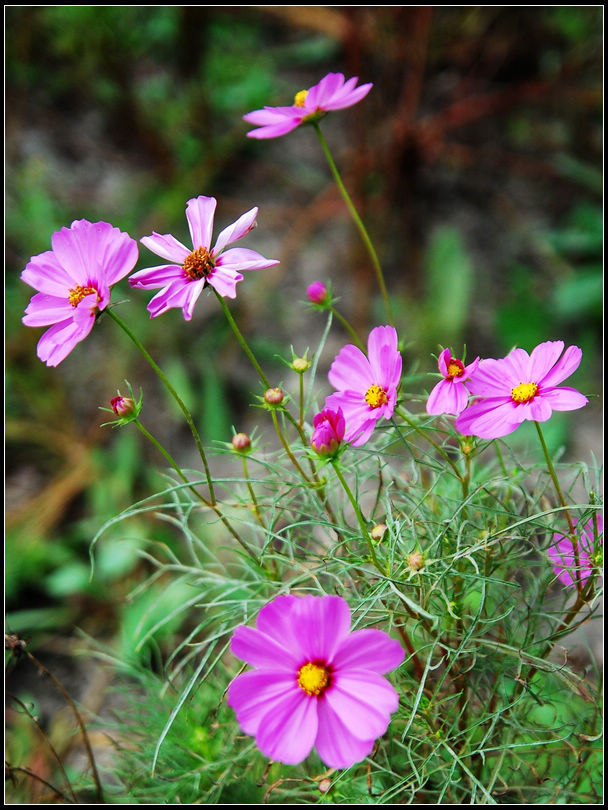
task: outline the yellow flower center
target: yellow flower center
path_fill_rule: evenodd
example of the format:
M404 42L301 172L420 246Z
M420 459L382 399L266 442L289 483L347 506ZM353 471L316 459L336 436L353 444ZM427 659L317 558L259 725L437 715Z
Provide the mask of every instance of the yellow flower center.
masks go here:
M364 398L366 402L371 409L375 409L383 405L388 403L388 397L386 391L381 387L374 384L368 388Z
M88 286L87 287L78 285L69 291L68 300L71 305L75 308L79 304L82 299L88 295L93 294L98 292L95 288Z
M294 105L300 107L304 107L306 98L308 94L308 90L302 90L295 94Z
M538 391L538 385L532 382L530 383L521 383L511 390L511 395L512 401L518 404L525 403L533 400Z
M447 367L447 379L450 380L459 377L463 376L465 370L464 365L462 361L452 358L449 363Z
M300 687L310 696L319 695L323 693L329 684L330 678L329 671L323 666L312 662L308 662L299 669L297 681Z
M186 275L192 280L197 280L208 277L214 272L215 262L207 248L199 247L187 256L182 267Z

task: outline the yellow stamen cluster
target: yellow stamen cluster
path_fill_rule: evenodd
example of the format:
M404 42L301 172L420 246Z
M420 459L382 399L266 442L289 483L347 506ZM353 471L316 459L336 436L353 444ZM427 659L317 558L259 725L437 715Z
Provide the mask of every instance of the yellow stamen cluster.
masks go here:
M199 247L187 256L182 267L186 275L192 280L197 280L209 277L213 272L215 265L214 259L207 248Z
M308 90L302 90L295 94L294 105L300 107L304 107L306 98L308 94Z
M538 384L531 382L529 383L521 383L511 390L511 395L512 401L518 404L525 403L533 400L538 391Z
M448 364L447 369L447 379L452 379L463 376L465 370L462 362L453 358Z
M388 403L388 397L386 392L382 387L375 385L370 386L366 392L364 399L367 404L371 409L375 409L383 405Z
M88 295L97 293L97 290L95 288L88 286L82 286L78 285L69 291L68 300L72 307L76 307L82 299Z
M324 666L309 662L300 668L297 680L300 687L310 696L317 696L323 693L329 684L329 672Z

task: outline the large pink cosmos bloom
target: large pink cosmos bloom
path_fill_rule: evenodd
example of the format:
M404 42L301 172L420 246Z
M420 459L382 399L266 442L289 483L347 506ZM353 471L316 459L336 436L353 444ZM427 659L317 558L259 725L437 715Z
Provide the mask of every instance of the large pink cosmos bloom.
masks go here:
M52 326L42 335L37 347L38 358L49 366L56 366L63 361L76 345L87 337L93 327L97 315L109 304L112 286L124 277L133 269L138 257L137 242L126 233L106 222L91 223L86 220L78 220L54 233L51 240L52 249L32 257L21 275L22 281L39 291L31 299L22 322L31 327Z
M403 663L404 653L401 645L382 631L375 629L362 629L350 632L350 610L345 600L336 596L284 596L278 597L259 612L256 629L245 626L237 626L231 644L232 653L255 668L236 677L229 687L227 701L234 709L239 723L246 734L255 736L257 747L270 759L287 764L298 764L306 758L314 746L325 765L334 768L346 768L368 756L377 738L385 733L392 713L398 708L398 693L383 675Z
M556 543L546 550L553 566L555 574L562 583L568 587L576 586L578 581L584 583L598 566L594 561L594 551L599 554L600 548L594 549L594 522L592 518L577 532L578 564L577 569L572 539L568 536L555 534ZM598 546L602 545L603 521L602 515L597 514ZM573 522L576 529L578 522L575 518Z
M281 107L266 107L249 113L243 116L244 120L259 127L246 133L248 137L260 139L274 138L287 134L302 124L315 121L328 112L353 106L365 97L373 85L369 83L357 86L358 76L346 80L342 73L329 73L320 82L309 89L300 91L296 94L293 105Z
M264 269L279 264L279 260L267 259L253 250L241 248L224 249L230 244L242 238L256 226L257 206L244 214L235 222L221 231L213 248L211 246L214 218L217 201L213 197L199 196L187 202L186 213L193 248L189 249L171 235L152 234L139 240L150 250L170 263L141 270L133 274L129 279L130 286L142 289L162 289L151 300L147 308L152 319L172 308L182 308L185 320L191 320L195 305L205 285L209 284L223 297L236 298L236 284L244 278L240 271Z
M530 354L520 348L513 349L505 358L482 360L468 386L470 393L478 397L456 420L456 428L465 435L473 435L488 439L495 439L513 432L525 420L543 422L549 419L553 410L566 411L581 408L589 402L578 390L558 385L578 368L582 355L581 349L575 346L568 347L564 353L564 341L547 341L537 346Z
M398 339L396 330L390 326L378 326L371 331L368 338L368 357L357 347L349 344L342 348L331 365L328 377L331 384L338 391L326 398L325 407L333 410L342 409L346 422L345 440L357 447L368 441L378 420L382 418L390 419L395 408L402 367L402 359L397 347Z
M450 351L447 347L440 354L438 358L438 368L443 377L433 388L427 400L426 411L432 415L448 414L453 415L458 415L465 409L468 403L468 389L462 384L473 375L479 365L479 357L466 367L462 361L452 357Z

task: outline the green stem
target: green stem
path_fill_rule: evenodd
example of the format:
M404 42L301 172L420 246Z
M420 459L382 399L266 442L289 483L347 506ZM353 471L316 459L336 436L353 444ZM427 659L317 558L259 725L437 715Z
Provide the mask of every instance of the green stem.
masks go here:
M375 271L382 296L384 301L389 323L394 327L394 321L382 270L376 251L365 227L345 187L330 151L327 143L322 133L318 122L312 122L327 160L334 179L361 236L369 254Z
M239 329L223 297L214 289L215 294L234 333L240 345L250 360L259 376L266 388L270 388L271 385L258 362Z
M299 373L299 422L298 424L301 431L303 429L304 419L304 386L303 373Z
M199 434L189 411L165 375L157 364L152 358L143 345L131 330L113 310L109 306L105 311L129 337L153 369L176 402L181 410L189 426L196 444L203 466L209 490L211 505L216 503L215 493L209 467Z
M247 487L251 498L253 511L263 530L267 530L262 518L254 491L250 480L246 456L242 454L242 465Z
M286 453L294 466L307 484L311 484L311 480L302 469L302 468L293 454L282 432L277 419L276 410L272 407L271 412L272 420L277 434Z
M547 447L539 421L535 421L537 431L545 459L549 473L554 485L559 500L564 512L568 525L572 543L576 573L577 589L580 597L582 595L583 585L579 575L580 567L580 563L578 543L575 526L569 511L552 461Z
M395 408L395 413L399 415L410 427L426 439L444 459L448 462L458 479L462 482L463 478L457 466L444 449L428 435L427 431L420 427L400 408Z
M350 334L356 346L361 349L362 353L366 353L366 349L353 328L350 324L332 305L330 308L331 311Z
M338 459L332 459L331 463L353 508L362 533L367 543L373 564L384 576L386 572L382 569L375 552L374 546L359 506L349 486L340 469Z

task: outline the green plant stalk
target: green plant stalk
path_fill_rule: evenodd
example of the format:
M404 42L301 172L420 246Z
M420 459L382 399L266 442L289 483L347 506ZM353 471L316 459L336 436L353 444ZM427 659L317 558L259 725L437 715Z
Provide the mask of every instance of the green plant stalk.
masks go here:
M356 333L354 329L351 325L341 313L332 305L329 309L332 313L344 327L352 337L355 344L362 352L366 353L366 349Z
M132 331L113 310L110 306L104 310L127 335L132 341L153 369L165 387L174 399L183 413L187 423L190 428L202 462L209 491L211 504L216 504L216 499L213 484L209 467L199 434L194 423L192 416L184 403L179 396L174 388L158 365L153 359L139 340Z
M435 449L448 463L461 483L463 482L463 477L457 466L444 449L428 435L427 431L417 425L401 408L395 408L395 413L399 415L408 425L427 440Z
M318 122L313 120L312 124L317 135L335 181L366 247L372 262L383 299L390 325L394 326L394 320L382 269L375 249L367 231L345 187Z
M539 421L534 421L549 473L554 485L559 500L563 508L566 519L569 527L574 555L575 568L577 572L577 589L580 597L584 588L579 574L580 568L580 562L578 541L574 524L566 503L558 478L547 447Z
M271 408L271 414L275 430L286 453L294 466L302 477L305 482L309 485L312 483L310 479L302 469L302 468L293 454L279 425L275 408Z
M262 564L255 553L241 537L224 515L216 502L212 503L205 499L190 482L177 463L170 454L146 428L145 428L137 418L134 422L140 431L166 459L182 480L200 501L214 511L233 537L256 563L259 567L263 568Z
M259 507L251 482L249 474L246 456L242 453L242 463L244 475L252 503L253 511L263 530L267 530L261 515Z
M379 570L381 574L385 575L385 572L379 562L375 551L374 546L359 506L349 486L340 469L339 462L336 458L331 460L332 466L353 508L362 533L367 543L374 566Z
M303 373L299 373L299 426L300 430L303 430L304 418L304 386Z
M239 329L223 297L214 289L215 294L234 333L241 347L248 357L266 388L270 388L271 384L262 369L256 358Z

